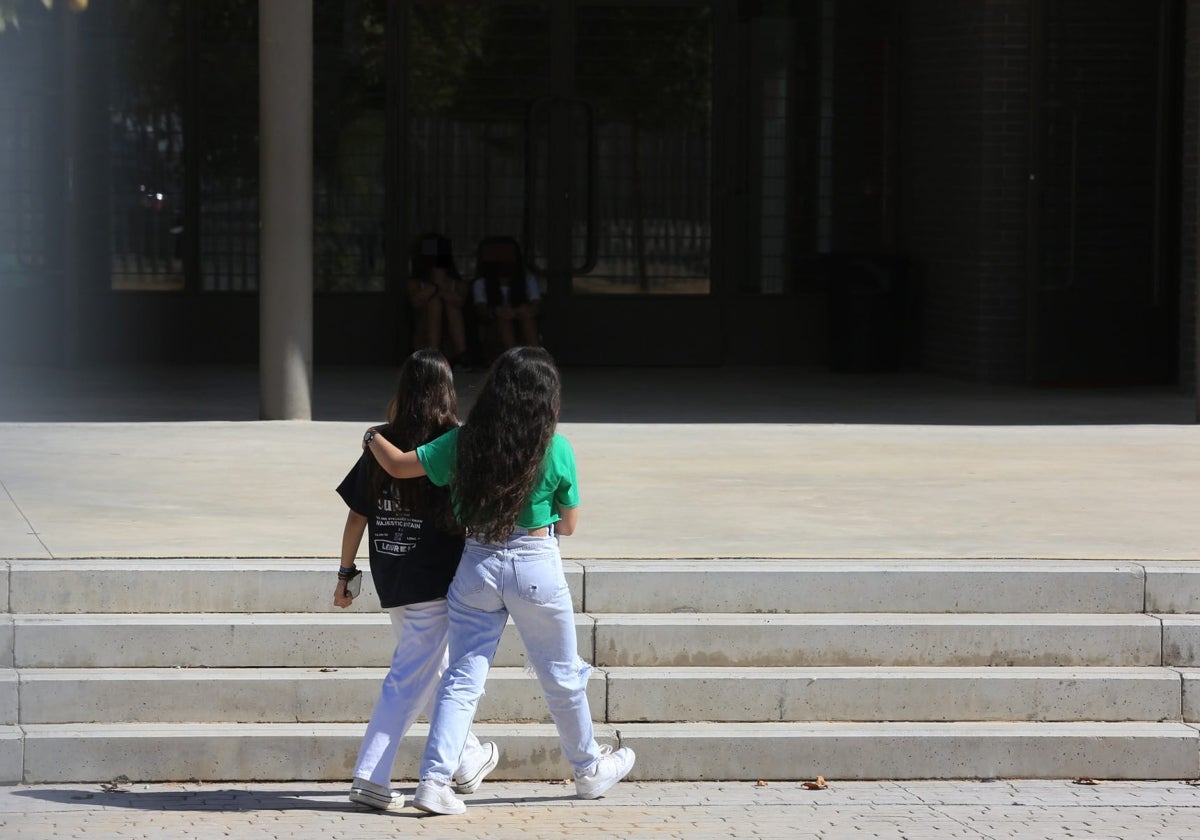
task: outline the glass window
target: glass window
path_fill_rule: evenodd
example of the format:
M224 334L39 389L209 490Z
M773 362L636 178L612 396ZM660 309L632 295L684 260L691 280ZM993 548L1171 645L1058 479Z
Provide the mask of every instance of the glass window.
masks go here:
M199 288L206 292L250 292L258 289L258 5L256 0L209 0L187 4L196 58L190 82L192 124L188 138L198 144L198 232Z
M47 46L52 30L53 18L40 4L25 4L20 9L20 28L9 25L0 34L0 288L23 288L44 283L47 254L46 234L47 218L47 195L42 186L48 170L47 156L51 147L46 118L45 77L51 73L46 58L54 53Z
M314 288L318 291L383 291L385 284L384 224L385 206L385 29L387 14L385 0L342 0L338 2L320 2L314 5L314 115L314 181Z
M526 120L529 104L549 93L550 65L549 15L543 3L477 3L415 2L409 15L406 48L408 60L408 149L404 194L412 234L435 230L452 240L455 263L466 276L474 271L477 244L489 236L522 237L526 199Z
M596 172L594 181L596 261L590 272L574 276L571 287L575 293L616 294L705 294L710 291L711 211L711 90L712 34L711 11L707 4L581 4L578 11L576 73L578 95L594 109ZM576 212L572 220L572 253L583 254L588 233L586 213Z
M111 287L116 290L177 291L184 289L183 234L184 201L183 70L184 13L181 2L139 2L129 0L112 4L113 47L111 65L112 78L109 105Z

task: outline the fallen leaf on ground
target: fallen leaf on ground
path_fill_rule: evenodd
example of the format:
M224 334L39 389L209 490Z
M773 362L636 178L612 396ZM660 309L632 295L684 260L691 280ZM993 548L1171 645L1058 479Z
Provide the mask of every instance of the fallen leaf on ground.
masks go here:
M1099 785L1100 783L1098 780L1086 777L1077 777L1073 779L1073 784L1084 785Z
M757 788L758 787L763 787L768 786L768 784L765 780L761 779L759 779L756 783Z
M828 785L826 781L822 776L818 776L814 781L809 781L802 783L802 787L809 790L822 790L827 789Z

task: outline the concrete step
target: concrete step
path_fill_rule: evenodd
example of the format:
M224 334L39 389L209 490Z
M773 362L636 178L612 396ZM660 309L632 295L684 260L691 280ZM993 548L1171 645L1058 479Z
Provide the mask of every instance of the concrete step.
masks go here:
M391 660L396 641L386 613L204 614L115 614L15 615L13 659L17 668L278 667L283 664L293 667L376 667ZM526 665L522 642L510 623L499 644L494 664L502 667ZM576 622L580 656L589 662L594 660L592 617L577 614Z
M957 720L1140 721L1180 720L1181 710L1196 713L1197 697L1189 696L1192 707L1184 706L1185 679L1194 693L1200 689L1197 673L1160 668L828 668L616 668L593 671L588 693L594 720L612 723L690 721L760 722L777 721L953 721ZM21 669L19 721L17 717L16 671L0 672L7 724L222 722L364 722L372 711L385 668L291 668L83 669ZM484 723L549 721L539 684L525 668L493 668L475 719Z
M600 667L637 666L955 666L1136 666L1197 664L1200 616L1163 619L1142 615L970 614L958 615L867 614L772 615L754 614L580 614L576 618L580 657ZM311 614L142 614L15 615L13 666L22 667L274 667L373 667L390 660L395 641L385 614ZM524 648L511 628L502 638L495 663L502 666L524 665ZM1176 644L1164 644L1164 624L1169 624Z
M1192 561L1153 561L1142 564L1145 570L1147 587L1145 611L1149 612L1170 614L1179 613L1200 613L1200 562Z
M711 614L601 614L596 616L595 664L602 667L803 666L1149 666L1163 664L1162 621L1145 615L975 614L954 615L869 614L763 615Z
M775 612L786 613L853 612L1110 613L1144 612L1177 613L1200 612L1200 562L1183 561L1144 563L1082 560L846 560L707 559L667 560L564 560L564 569L579 612ZM262 612L329 612L336 558L253 559L181 558L125 560L82 559L5 561L9 574L0 577L0 595L7 595L12 613ZM368 573L352 611L373 612L379 605Z
M1188 667L1200 667L1200 614L1180 615L1169 615L1163 614L1155 617L1162 619L1163 631L1163 657L1166 664Z
M590 612L653 613L684 612L709 613L802 613L899 612L920 613L1139 613L1145 608L1146 574L1139 564L1098 561L978 560L744 560L689 560L581 561L585 567L585 609Z
M1168 723L737 723L630 724L597 726L597 740L632 747L639 757L630 779L665 780L795 780L822 775L833 780L951 778L1196 778L1200 773L1200 732L1191 725ZM122 775L136 781L348 780L363 731L362 724L76 724L24 726L22 740L0 732L0 771L20 766L20 781L29 784L106 781ZM497 740L503 752L494 779L560 779L570 777L552 726L545 724L480 724L475 730L483 740ZM397 779L413 777L428 727L418 723L401 745L395 771Z
M332 597L336 583L337 558L249 559L183 559L99 560L17 560L9 562L10 612L19 614L58 613L160 613L193 612L230 613L317 613L333 611ZM364 574L361 594L345 612L378 613L379 603L365 558L357 561ZM563 569L575 600L575 611L582 611L583 567L566 560Z
M1185 668L1187 669L1178 669L1182 676L1182 711L1184 721L1200 723L1200 669Z
M9 668L2 668L0 672L0 726L15 724L19 722L19 680L16 670Z
M1149 721L1180 720L1184 682L1180 671L1163 668L1050 668L1020 667L876 668L828 667L816 668L607 668L607 722L708 721L739 722L799 721Z
M99 669L21 669L21 724L93 723L212 723L231 722L252 723L301 722L305 723L366 722L374 708L387 668L105 668ZM492 668L475 719L490 722L551 721L537 680L527 668ZM594 671L588 687L588 700L595 719L603 721L606 707L604 672Z

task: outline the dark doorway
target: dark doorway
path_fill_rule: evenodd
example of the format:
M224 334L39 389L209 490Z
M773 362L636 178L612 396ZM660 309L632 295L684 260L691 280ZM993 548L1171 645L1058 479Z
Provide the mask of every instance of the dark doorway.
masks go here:
M1175 379L1178 272L1173 243L1177 243L1178 122L1179 4L1168 0L1135 3L1124 0L1050 0L1034 4L1034 181L1031 185L1031 274L1036 280L1031 303L1032 379L1037 382L1082 384L1165 383Z

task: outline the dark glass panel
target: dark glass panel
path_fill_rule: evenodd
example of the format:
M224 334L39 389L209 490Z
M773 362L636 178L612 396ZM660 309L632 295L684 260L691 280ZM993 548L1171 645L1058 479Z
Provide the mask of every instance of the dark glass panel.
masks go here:
M577 29L576 92L594 108L596 155L596 265L590 272L573 277L573 290L578 293L665 293L704 294L710 291L711 209L711 87L712 33L711 12L708 4L580 4ZM572 254L584 254L587 220L582 208L573 208Z
M183 253L184 185L184 5L182 0L121 0L112 4L111 79L109 105L111 179L110 198L111 285L114 290L181 291L185 285Z
M52 48L54 19L40 4L26 4L20 8L20 29L9 25L0 35L0 288L22 288L44 284L47 264L48 195L42 185L46 182L52 145L47 115L56 103L47 96L47 79L54 74L48 60L55 55Z
M206 0L187 4L197 56L192 81L194 128L189 128L189 137L199 144L199 265L201 290L209 292L257 291L258 285L258 0Z
M314 4L314 285L316 291L384 291L385 277L383 237L385 188L384 171L385 131L385 26L387 13L385 0L344 0Z
M415 2L410 11L406 48L408 60L408 151L404 195L413 235L422 231L438 231L452 240L456 264L467 275L474 269L476 244L485 237L501 234L521 238L525 208L526 120L529 104L550 92L549 17L545 3Z

